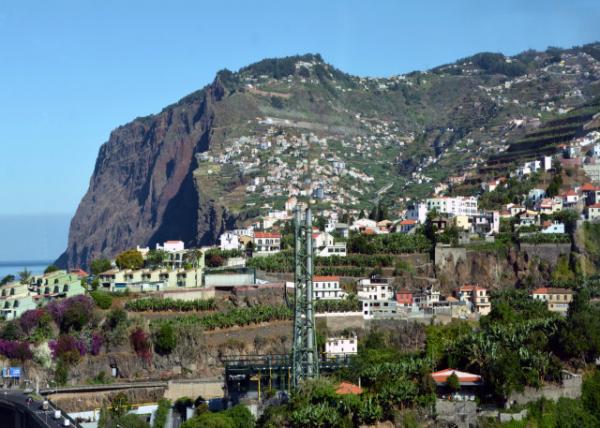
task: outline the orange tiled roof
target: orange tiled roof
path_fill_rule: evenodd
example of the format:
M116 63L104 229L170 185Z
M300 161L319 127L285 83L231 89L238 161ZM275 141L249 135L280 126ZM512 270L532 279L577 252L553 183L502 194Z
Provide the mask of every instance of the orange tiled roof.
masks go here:
M481 382L482 378L478 375L466 372L462 372L451 368L432 373L431 375L435 382L439 383L443 383L447 382L448 377L455 373L460 383L467 382Z
M254 235L255 238L275 238L273 239L281 238L281 234L274 232L255 232Z
M536 289L532 291L532 294L572 294L573 292L572 290L568 289L560 288L546 287L542 287Z
M337 276L313 276L313 282L317 282L332 281L339 281L341 277Z
M340 383L336 390L336 393L340 395L347 395L349 394L358 395L362 393L362 388L357 385L345 381Z
M597 187L590 183L586 183L582 185L581 188L582 191L594 191L598 188Z

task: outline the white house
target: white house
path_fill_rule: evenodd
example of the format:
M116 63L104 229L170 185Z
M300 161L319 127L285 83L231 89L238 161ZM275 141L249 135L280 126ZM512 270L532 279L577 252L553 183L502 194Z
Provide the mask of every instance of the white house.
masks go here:
M556 222L547 222L550 224L544 224L541 233L552 234L564 234L565 232L565 227L564 223L558 222L554 221Z
M296 208L297 202L298 202L296 197L295 196L291 196L286 202L285 205L285 209L287 212L291 212Z
M406 219L401 221L400 221L397 227L397 231L398 230L402 233L408 233L416 227L417 223L417 221L412 219Z
M595 204L590 205L586 208L587 212L587 219L591 221L592 221L596 220L600 218L600 202Z
M469 197L461 196L455 197L446 197L430 198L426 200L428 211L435 210L439 213L458 215L473 215L477 214L478 208L478 201L477 197L471 196Z
M279 252L281 248L281 236L279 233L271 232L255 232L253 241L254 247L254 252L260 254L273 254Z
M573 206L577 204L579 200L579 195L574 189L570 189L561 195L563 198L563 206L570 207L568 206Z
M343 356L357 354L357 338L355 334L349 337L331 337L326 339L325 348L326 355L329 357Z
M356 220L349 228L352 231L361 231L361 232L367 229L370 229L375 230L377 227L377 222L373 220L365 218Z
M185 246L183 241L177 240L170 240L165 242L164 242L162 246L160 244L156 244L156 250L161 250L167 252L176 252L185 250Z
M363 319L371 319L378 316L388 316L396 313L396 302L394 297L394 291L389 279L373 276L369 278L358 280L358 298L362 301Z
M480 287L476 285L464 285L457 290L456 294L459 301L471 303L474 311L482 315L488 315L491 311L491 306L490 299L487 293L487 289Z
M543 189L539 188L534 188L529 191L527 196L528 200L532 201L533 202L537 202L545 197L546 193L547 192Z
M428 209L427 204L423 203L420 203L413 205L408 208L406 214L406 220L413 220L421 224L425 223L427 216Z
M313 293L315 300L338 300L343 298L347 295L340 287L340 276L313 276Z
M413 300L414 304L420 308L420 309L429 308L433 307L434 304L439 303L440 299L440 291L431 286L421 289L421 292L414 295Z
M317 233L313 233L313 246L316 250L317 254L322 257L334 256L340 256L345 257L347 253L346 252L346 243L344 242L336 243L333 236L329 233L325 232L319 232Z
M236 250L240 249L241 245L240 246L239 236L231 232L226 232L221 234L219 238L220 242L220 249L225 251L230 250Z

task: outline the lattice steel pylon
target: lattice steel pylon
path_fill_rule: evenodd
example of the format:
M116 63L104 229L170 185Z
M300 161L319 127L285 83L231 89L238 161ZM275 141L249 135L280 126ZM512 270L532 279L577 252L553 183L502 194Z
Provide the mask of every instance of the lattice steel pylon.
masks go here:
M293 342L292 353L292 387L296 389L303 380L319 377L319 363L317 350L315 322L313 300L313 259L312 236L312 218L311 209L302 210L297 208L295 212L294 230L295 234L295 255L294 259L295 269Z

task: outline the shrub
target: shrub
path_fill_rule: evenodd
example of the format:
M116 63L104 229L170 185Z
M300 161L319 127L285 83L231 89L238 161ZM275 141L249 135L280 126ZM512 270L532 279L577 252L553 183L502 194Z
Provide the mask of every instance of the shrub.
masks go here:
M68 379L68 366L64 361L60 360L58 360L54 375L55 382L59 385L64 385L67 383Z
M232 419L223 413L219 413L205 412L200 415L188 420L181 425L181 428L236 428L236 427Z
M174 404L174 409L183 417L181 418L185 418L187 410L185 410L189 407L193 407L194 405L194 401L189 397L185 396L177 399Z
M154 334L154 343L155 349L158 354L164 355L169 354L175 349L177 342L174 331L173 327L169 324L164 324L159 327L158 331Z
M130 333L130 342L134 350L138 356L148 361L151 357L151 346L150 339L148 335L141 327L138 327Z
M140 299L132 300L126 303L125 308L130 311L135 311L139 312L146 311L196 311L211 310L216 308L215 299L198 299L187 301L168 298L149 297Z
M93 275L97 275L110 269L111 267L111 262L107 259L96 259L91 262L90 265L91 272Z
M243 405L239 404L223 412L225 414L231 419L235 428L254 428L256 423L255 418L247 407Z
M100 352L101 347L104 341L104 340L103 336L99 333L93 333L92 335L90 349L90 353L93 355L98 355Z
M171 407L171 401L164 398L158 401L158 407L156 411L154 419L153 428L163 428L166 424L168 414Z
M118 346L124 343L127 337L127 328L129 323L127 318L127 314L122 308L115 308L108 313L103 327L104 339L108 348Z
M50 314L56 323L60 327L61 331L65 333L72 329L79 331L92 320L94 305L93 299L86 295L79 295L73 297L61 300L56 300L49 303L46 307L47 312Z
M81 356L85 355L86 351L86 348L82 342L69 335L61 334L57 340L48 342L54 358L62 361L69 365L76 364L79 360Z
M39 325L39 321L46 312L42 309L34 309L26 311L22 314L19 320L19 323L24 333L28 335Z
M20 325L17 320L12 320L5 324L0 335L0 338L8 341L21 339L23 336L23 332Z
M93 299L96 305L102 309L106 310L110 308L112 304L112 300L113 300L111 295L105 292L101 291L93 291L89 293L90 295Z
M117 256L115 261L117 265L120 269L139 269L143 266L144 262L143 256L140 252L135 249L131 249L123 252Z
M8 340L0 339L0 355L10 359L20 360L23 361L30 360L34 357L30 347L30 344L26 342L14 340Z

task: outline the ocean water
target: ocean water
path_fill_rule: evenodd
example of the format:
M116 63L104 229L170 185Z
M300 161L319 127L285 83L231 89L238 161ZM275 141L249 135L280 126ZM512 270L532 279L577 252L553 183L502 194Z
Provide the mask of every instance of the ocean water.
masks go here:
M14 277L18 277L18 272L22 272L25 267L34 274L38 274L42 273L48 265L52 263L52 261L26 261L4 262L0 261L0 279L4 278L5 276L11 274L16 276Z

